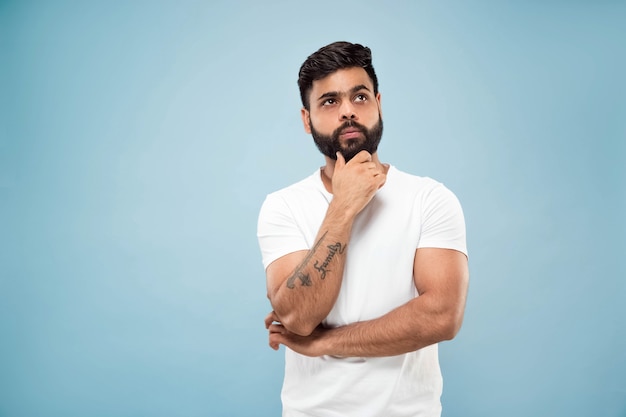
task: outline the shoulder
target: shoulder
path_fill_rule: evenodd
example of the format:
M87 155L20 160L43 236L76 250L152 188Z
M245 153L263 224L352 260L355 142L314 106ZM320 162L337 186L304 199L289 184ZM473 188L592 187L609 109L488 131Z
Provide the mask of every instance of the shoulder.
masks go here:
M391 165L388 174L388 183L391 188L411 193L415 196L426 196L438 189L447 189L444 184L430 177L423 176L419 176L402 171Z
M401 171L394 167L390 167L388 178L390 187L389 193L396 198L401 198L408 203L412 205L413 209L424 214L433 211L462 211L459 200L453 192L441 182L429 177L419 176L411 174Z
M317 182L321 182L322 180L316 181L316 176L319 176L319 172L318 171L301 180L285 187L269 193L266 197L271 199L276 198L287 198L295 194L309 193L317 189Z
M317 171L306 178L276 191L267 194L261 208L261 215L268 212L277 211L285 213L299 210L304 206L310 205L315 206L322 204L327 201L324 192L319 172Z

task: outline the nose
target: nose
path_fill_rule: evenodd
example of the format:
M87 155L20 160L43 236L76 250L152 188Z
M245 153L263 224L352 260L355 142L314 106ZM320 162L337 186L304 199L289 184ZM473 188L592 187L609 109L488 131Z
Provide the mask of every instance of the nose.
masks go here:
M354 120L358 119L358 117L354 108L353 104L349 101L345 101L341 104L339 116L341 120Z

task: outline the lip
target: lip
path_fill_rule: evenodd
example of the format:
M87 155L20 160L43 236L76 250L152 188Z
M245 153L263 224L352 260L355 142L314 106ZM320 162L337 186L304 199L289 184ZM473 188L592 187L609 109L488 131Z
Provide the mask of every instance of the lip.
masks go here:
M361 130L357 128L352 127L342 130L339 136L344 139L351 139L360 137L363 134Z

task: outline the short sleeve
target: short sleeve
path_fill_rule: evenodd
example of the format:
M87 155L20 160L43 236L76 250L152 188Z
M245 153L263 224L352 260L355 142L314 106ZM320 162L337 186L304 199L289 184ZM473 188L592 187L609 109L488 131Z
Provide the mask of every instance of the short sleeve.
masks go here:
M453 249L459 251L467 255L466 234L465 221L461 205L456 196L447 188L442 184L437 184L424 198L421 206L422 212L422 223L421 232L417 248L426 248L424 247Z
M278 195L274 194L270 194L266 198L261 208L258 219L257 230L257 236L262 256L262 261L265 269L274 261L283 256L296 251L309 249L308 245L302 232L296 222L292 212L285 200Z

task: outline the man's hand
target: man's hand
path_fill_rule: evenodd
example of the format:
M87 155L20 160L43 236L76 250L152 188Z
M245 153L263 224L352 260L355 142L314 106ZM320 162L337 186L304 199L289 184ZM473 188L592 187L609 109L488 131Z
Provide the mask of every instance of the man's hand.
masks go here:
M273 310L265 319L265 325L269 332L269 344L272 349L278 350L281 343L294 351L303 355L312 357L324 355L322 347L323 336L328 330L319 325L309 336L301 336L291 332L284 327L281 323Z
M337 151L337 160L333 171L332 182L333 201L349 214L356 216L371 200L379 188L383 186L386 180L386 175L379 165L372 161L372 155L365 151L361 151L352 159L346 163L342 154Z

